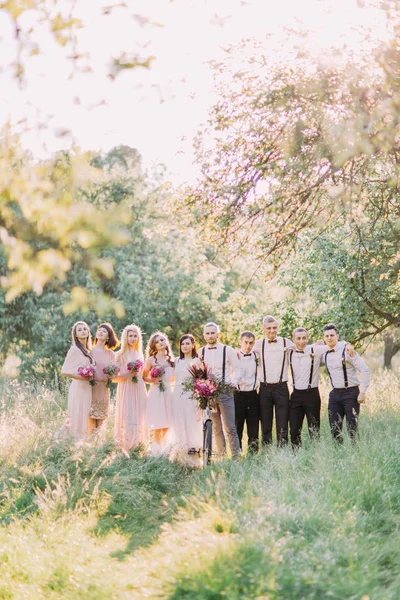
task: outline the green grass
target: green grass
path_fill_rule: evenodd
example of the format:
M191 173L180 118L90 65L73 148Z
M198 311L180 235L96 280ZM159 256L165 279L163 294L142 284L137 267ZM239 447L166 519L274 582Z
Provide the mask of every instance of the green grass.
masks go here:
M77 446L53 437L63 420L63 397L46 390L8 388L0 419L0 598L129 598L210 599L349 600L398 600L400 596L400 418L399 381L393 375L383 374L374 378L368 406L362 409L359 441L354 446L347 438L343 446L333 444L324 415L321 441L312 445L305 434L301 451L273 448L238 462L226 461L203 471L193 471L180 464L144 456L140 449L126 458L111 441L111 422L103 439Z

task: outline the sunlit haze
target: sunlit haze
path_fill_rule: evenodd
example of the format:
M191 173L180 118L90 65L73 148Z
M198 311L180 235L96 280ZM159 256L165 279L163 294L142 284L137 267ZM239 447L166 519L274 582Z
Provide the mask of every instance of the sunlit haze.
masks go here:
M370 29L375 37L385 36L384 24L373 9L361 9L355 0L320 1L316 0L283 0L276 2L261 0L192 0L160 1L127 3L134 12L150 19L152 23L142 25L127 16L133 11L115 7L109 15L102 15L103 2L79 0L74 11L86 26L79 33L79 52L89 52L93 73L75 74L70 80L71 65L63 59L63 51L49 40L47 54L30 58L27 63L27 85L21 90L8 69L14 47L14 32L4 11L0 11L0 24L2 51L0 81L2 92L0 100L0 124L27 119L31 127L30 133L24 135L24 142L38 157L75 144L84 149L108 151L114 145L125 144L139 149L147 167L160 162L165 164L174 184L193 179L196 175L191 144L195 131L207 118L207 111L214 99L212 76L207 60L223 60L228 46L250 36L262 40L272 33L277 46L284 27L289 26L310 30L309 46L317 52L332 45L340 46L346 44L356 49L360 42L359 28ZM111 56L134 50L146 56L155 55L150 69L136 69L124 72L112 82L106 75ZM46 40L47 33L43 30L41 40ZM68 129L72 134L58 135ZM38 123L47 126L38 130ZM69 4L61 1L60 6Z

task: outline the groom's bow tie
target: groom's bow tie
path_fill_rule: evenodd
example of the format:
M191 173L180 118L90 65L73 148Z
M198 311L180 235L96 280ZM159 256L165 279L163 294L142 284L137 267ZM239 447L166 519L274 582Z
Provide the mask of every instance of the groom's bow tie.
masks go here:
M273 339L275 340L268 340L268 342L269 344L273 343L277 343L277 339Z
M253 355L250 353L243 353L243 357L247 357Z
M299 353L300 353L304 354L304 350L299 350L301 351L297 350L294 352Z
M335 352L335 349L331 349L327 351L327 353L331 353Z
M213 347L207 347L208 351L209 350L217 349L217 347L215 346Z

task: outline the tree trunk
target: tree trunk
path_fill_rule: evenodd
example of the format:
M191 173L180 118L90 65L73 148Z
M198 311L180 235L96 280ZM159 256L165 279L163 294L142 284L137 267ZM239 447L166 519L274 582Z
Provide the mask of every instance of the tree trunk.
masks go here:
M392 369L392 359L395 354L400 350L400 339L399 330L388 331L382 336L384 341L384 369Z

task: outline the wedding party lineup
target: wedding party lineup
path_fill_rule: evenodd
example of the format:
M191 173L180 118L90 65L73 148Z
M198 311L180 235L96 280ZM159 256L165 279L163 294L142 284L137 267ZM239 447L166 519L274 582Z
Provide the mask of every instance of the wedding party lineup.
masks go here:
M306 328L300 327L294 329L292 340L279 336L278 319L268 314L262 322L265 337L257 340L251 331L241 331L236 349L221 343L219 325L213 322L206 323L203 331L204 345L198 349L198 343L190 333L181 336L179 343L179 357L174 357L168 337L158 330L150 336L144 354L141 328L133 324L125 327L119 340L111 324L106 322L98 326L93 343L88 325L82 320L72 326L72 343L61 370L62 375L72 379L68 396L68 417L63 430L75 438L86 439L101 429L109 414L111 382L116 383L114 437L124 453L142 444L152 456L167 454L172 457L200 454L203 450L203 411L208 405L211 409L212 433L218 458L225 457L228 448L232 459L244 454L244 425L247 433L247 452L253 453L273 442L274 420L276 440L279 447L291 444L294 449L302 445L302 426L306 419L310 439L318 439L320 432L321 399L318 386L320 367L325 365L331 386L328 404L329 423L333 439L339 443L343 442L343 421L351 440L356 441L360 405L364 403L370 379L370 369L351 344L339 339L339 333L333 322L324 326L321 339L311 345Z

